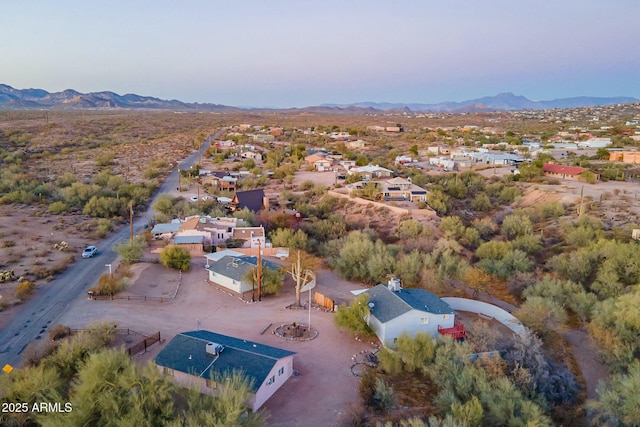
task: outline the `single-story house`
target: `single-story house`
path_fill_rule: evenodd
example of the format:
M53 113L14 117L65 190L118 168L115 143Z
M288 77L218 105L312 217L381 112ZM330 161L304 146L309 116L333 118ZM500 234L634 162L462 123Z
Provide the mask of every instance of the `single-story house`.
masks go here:
M590 171L589 169L575 166L568 166L549 163L543 164L543 174L547 176L565 180L571 180L576 181L583 180L581 174ZM600 175L594 172L591 172L594 174L596 180L600 180Z
M610 154L609 161L613 161L620 162L635 164L640 164L640 151L611 151Z
M160 351L154 362L161 372L172 377L176 383L188 387L195 388L202 393L214 395L219 391L219 378L234 372L243 372L252 383L251 394L247 403L253 412L257 411L293 374L293 366L294 352L204 330L179 333Z
M176 233L180 230L181 221L176 221L178 222L164 223L155 224L151 231L155 239L162 239L160 238L170 239Z
M372 179L386 177L390 177L393 175L393 171L377 165L367 165L369 166L355 167L348 169L348 175L359 174L365 179Z
M252 151L248 150L250 151L245 151L240 154L241 158L258 160L262 160L262 154L256 151Z
M203 247L205 239L205 235L176 235L173 240L173 244L179 247L188 251L191 256L203 256Z
M248 293L252 292L254 288L253 282L246 278L248 272L258 265L257 256L230 256L228 255L221 258L220 260L205 267L208 272L209 280L214 283L224 287L243 296ZM262 260L263 268L275 270L279 269L279 266L268 261Z
M206 260L206 266L208 266L212 263L217 262L226 256L240 257L245 255L243 253L229 249L223 249L212 253L208 253L204 255Z
M365 291L369 296L369 306L370 312L366 320L375 332L383 345L393 347L396 340L403 332L415 336L418 332L426 333L434 337L440 334L449 335L455 338L462 338L467 335L463 325L455 321L455 311L445 302L433 294L422 289L404 289L400 287L399 281L391 279L388 285L380 284Z

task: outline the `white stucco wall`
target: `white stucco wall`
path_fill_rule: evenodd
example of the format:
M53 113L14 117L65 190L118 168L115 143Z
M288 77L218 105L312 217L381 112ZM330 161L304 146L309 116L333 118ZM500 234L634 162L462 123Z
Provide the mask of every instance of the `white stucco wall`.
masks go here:
M256 392L255 395L250 398L250 403L254 412L258 410L292 375L293 373L293 355L278 360L267 376L264 382L260 386ZM269 379L272 377L276 378L274 382L268 385ZM283 373L279 374L280 369L283 369Z
M466 298L446 297L441 299L449 304L454 310L464 311L481 314L495 319L510 329L515 333L521 335L527 328L515 317L506 311L494 305Z

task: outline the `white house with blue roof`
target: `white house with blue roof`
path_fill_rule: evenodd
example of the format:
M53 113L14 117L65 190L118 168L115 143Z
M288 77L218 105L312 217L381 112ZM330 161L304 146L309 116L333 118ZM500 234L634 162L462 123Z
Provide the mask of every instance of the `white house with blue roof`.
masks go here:
M369 314L366 322L373 329L383 345L393 347L397 338L404 332L414 336L419 333L426 333L435 337L439 335L448 335L454 338L463 338L466 334L462 325L455 320L455 312L447 303L435 295L422 289L405 289L400 287L399 281L391 280L388 285L380 284L366 291L369 296Z
M253 411L257 411L293 374L293 360L295 353L290 351L242 339L202 330L178 333L155 358L155 363L160 371L171 376L180 385L195 388L202 393L215 395L219 385L215 380L233 372L243 372L252 384L252 393L247 403Z
M255 256L238 256L226 255L216 261L208 264L205 268L208 272L209 280L214 283L244 296L244 293L253 292L254 288L254 284L246 278L248 272L258 265L258 258ZM279 266L271 262L262 259L262 267L273 270L279 269Z

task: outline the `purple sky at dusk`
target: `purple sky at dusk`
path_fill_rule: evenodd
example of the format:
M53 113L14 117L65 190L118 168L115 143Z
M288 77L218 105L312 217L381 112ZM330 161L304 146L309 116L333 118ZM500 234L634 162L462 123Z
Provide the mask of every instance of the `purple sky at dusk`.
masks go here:
M193 102L207 102L238 106L301 107L326 103L352 103L361 101L423 103L466 100L508 91L537 100L579 96L640 96L640 58L638 54L640 3L636 0L522 0L405 0L401 2L369 0L283 1L133 1L89 2L60 0L53 2L0 0L0 82L19 89L38 88L53 92L71 88L84 92L107 90Z

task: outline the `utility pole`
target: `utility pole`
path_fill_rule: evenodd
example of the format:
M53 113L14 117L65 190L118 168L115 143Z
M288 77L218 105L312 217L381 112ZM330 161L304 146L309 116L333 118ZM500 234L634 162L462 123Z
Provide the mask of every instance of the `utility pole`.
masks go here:
M257 264L258 292L258 300L261 301L262 291L262 278L261 247L261 240L258 240L258 257L257 261L258 265Z

